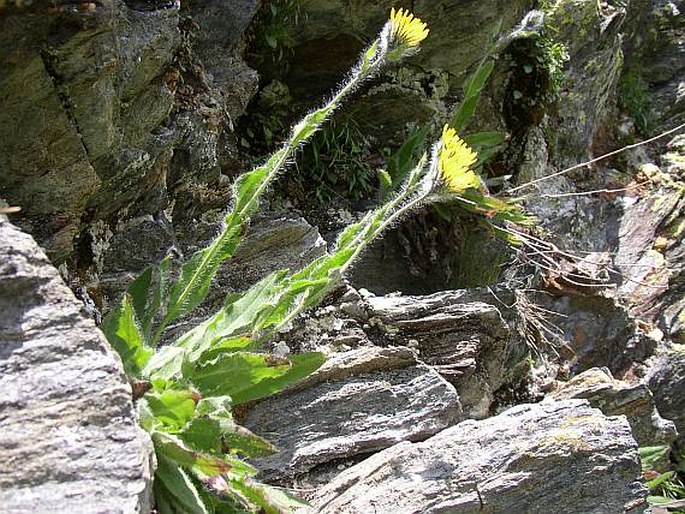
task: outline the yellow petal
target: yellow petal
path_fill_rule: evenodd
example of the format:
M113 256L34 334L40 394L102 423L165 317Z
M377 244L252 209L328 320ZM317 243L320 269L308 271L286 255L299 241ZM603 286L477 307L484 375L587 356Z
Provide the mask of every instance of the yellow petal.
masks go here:
M390 18L392 26L391 34L399 43L407 47L417 47L427 36L429 31L426 24L409 12L401 8L397 11L392 7Z
M456 193L460 193L466 190L479 187L480 183L480 178L469 168L477 161L477 154L457 135L455 130L447 125L445 125L441 140L442 146L439 152L439 170L445 182L450 190Z

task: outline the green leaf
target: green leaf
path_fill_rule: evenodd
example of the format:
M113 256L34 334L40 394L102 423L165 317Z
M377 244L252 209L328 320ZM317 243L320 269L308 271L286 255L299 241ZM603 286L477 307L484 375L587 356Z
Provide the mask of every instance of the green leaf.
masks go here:
M185 349L175 346L164 346L156 351L145 367L142 371L143 376L149 377L151 379L163 379L167 380L176 377L181 377L183 366L185 359Z
M152 281L153 271L153 267L148 267L134 280L128 288L128 291L135 314L137 318L142 320L145 316L145 311L149 292Z
M298 280L293 283L291 288L286 289L281 297L264 325L277 330L281 328L285 325L284 320L288 319L293 312L299 312L304 309L317 305L329 290L330 284L336 280L330 276L324 279L312 280Z
M475 112L480 99L480 96L473 96L469 97L467 96L461 103L458 111L454 118L453 118L451 126L458 132L463 132L468 123L468 122Z
M480 64L473 74L470 76L465 85L465 97L452 119L451 126L459 133L463 132L469 121L474 114L480 99L481 93L488 79L494 68L494 61L489 58L485 58Z
M125 294L118 307L106 316L100 328L104 333L110 343L120 356L126 373L130 377L139 378L144 367L153 355L153 350L146 346L141 332L137 324L133 308L129 294Z
M479 214L491 218L507 221L522 225L529 225L534 222L534 219L527 215L523 209L511 200L505 200L482 194L476 191L468 191L463 193L456 200L459 206L465 210Z
M153 484L153 491L155 498L155 511L159 514L177 514L185 511L181 509L176 510L173 505L173 497L166 487L160 482L162 481L156 478Z
M263 328L259 322L267 318L279 293L278 285L284 278L287 272L280 270L269 275L251 287L243 295L230 295L220 311L196 327L180 336L173 344L174 347L183 348L187 360L192 363L211 350L226 349L236 349L248 347L252 342L251 333L259 331Z
M265 34L265 38L267 43L270 48L274 49L277 47L278 43L277 39L273 36L269 34Z
M652 491L666 482L673 479L676 475L676 471L669 471L661 474L655 478L647 482L646 485L650 491Z
M240 176L236 181L233 187L234 193L234 204L232 212L226 218L227 225L231 220L233 223L245 221L245 216L250 214L256 206L257 194L261 187L273 171L274 166L278 165L284 153L283 148L268 160L266 164Z
M295 498L281 490L253 481L232 481L231 484L235 490L239 492L251 503L260 508L260 512L264 514L286 514L292 512L296 509L307 507L307 503Z
M232 419L231 409L232 403L230 396L212 396L202 398L197 405L196 412L198 416L207 416L217 418L221 418Z
M494 68L494 61L487 56L479 65L472 75L468 78L465 84L464 89L467 97L479 95L484 87Z
M242 225L236 223L225 231L209 246L195 253L189 261L182 265L179 278L173 285L169 292L167 311L162 324L162 328L171 322L188 313L204 300L208 292L210 284L222 262L233 255L240 241L243 230Z
M192 449L179 437L156 431L152 436L157 456L161 456L202 476L209 477L224 474L232 478L244 478L256 474L256 469L244 462L234 458L224 457L218 457Z
M335 245L335 249L344 248L352 244L354 240L364 228L366 226L361 222L357 222L346 227L341 233L338 237Z
M388 171L392 178L394 183L400 183L413 167L416 159L422 153L425 142L430 126L425 125L415 131L406 139L398 150L389 157L387 165Z
M671 498L661 495L647 495L647 502L651 505L666 505L673 502L673 498ZM676 512L675 514L677 514L677 510Z
M468 145L477 149L483 147L500 145L504 140L504 135L500 132L479 132L464 136L463 139Z
M284 389L288 386L302 379L314 372L325 362L326 358L324 354L319 352L310 352L308 353L294 355L290 357L290 361L291 365L289 369L277 376L268 377L263 379L251 387L244 388L231 395L235 405L244 403L269 396Z
M158 510L162 513L187 514L209 514L209 510L203 501L197 487L185 471L176 463L168 459L163 455L157 454L157 467L153 486Z
M318 130L325 120L333 110L335 105L329 105L321 108L307 115L293 128L293 132L291 138L292 146L297 146L308 139Z
M453 217L452 213L447 206L443 204L436 203L432 205L434 210L441 218L447 222L451 222Z
M151 268L153 284L150 290L148 290L146 304L144 310L144 314L138 314L141 321L141 329L147 341L151 341L153 324L155 319L162 307L163 302L165 302L168 296L169 280L170 276L171 260L169 257L165 257L156 268Z
M241 352L220 355L209 362L202 363L196 367L191 378L194 384L202 391L203 395L211 396L216 395L228 395L235 400L235 396L245 389L250 389L266 379L279 377L288 371L290 365L287 360L274 357L270 355Z
M658 446L640 447L638 450L643 467L647 469L653 469L655 464L662 460L670 451L670 447L663 445Z
M366 70L370 67L373 62L374 57L376 56L377 50L380 40L376 38L371 44L364 52L361 61L361 66L362 70Z
M233 453L239 453L249 458L275 453L276 449L272 444L243 427L235 423L230 410L231 402L228 396L203 398L198 405L196 411L197 416L178 436L195 449L205 452L218 454Z
M186 444L199 451L215 454L222 453L222 436L221 421L217 419L205 418L196 418L190 422L186 428L177 434Z
M161 392L153 391L147 393L145 397L149 408L156 420L162 423L166 430L176 431L181 429L195 416L196 402L199 398L195 392L189 390L169 389Z
M170 289L166 314L156 334L155 341L161 336L161 332L168 324L194 309L205 299L211 283L220 265L234 254L242 238L248 219L258 208L260 196L271 179L276 176L288 153L287 147L274 153L264 166L259 167L239 177L234 186L234 208L225 218L226 226L220 235L207 247L195 253L190 260L182 266L180 276Z
M377 171L381 187L384 191L388 191L392 189L393 183L392 177L390 173L385 170L381 169Z
M279 451L271 443L253 433L246 428L236 424L233 431L224 431L222 435L224 443L231 453L239 453L248 458L253 458L261 456L273 454Z

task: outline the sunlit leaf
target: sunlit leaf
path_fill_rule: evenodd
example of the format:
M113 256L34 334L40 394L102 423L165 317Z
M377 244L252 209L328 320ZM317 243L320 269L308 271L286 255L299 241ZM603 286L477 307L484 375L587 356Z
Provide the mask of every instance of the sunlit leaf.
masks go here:
M494 68L494 60L487 58L481 62L476 70L469 78L465 84L465 98L461 103L450 124L460 133L463 132L475 112L480 99L481 93L488 79Z
M152 437L157 455L166 459L203 476L209 477L221 474L225 474L234 478L242 478L256 474L256 470L245 462L229 457L219 457L198 451L191 448L179 437L159 432L154 432Z
M169 430L178 430L182 428L194 417L195 413L196 404L198 397L197 393L189 390L169 389L161 392L153 391L145 396L148 406L155 418L160 422Z
M244 388L231 395L233 400L236 405L268 396L280 391L314 372L325 362L326 358L324 354L317 352L311 352L307 353L294 355L289 358L291 365L284 373L263 379L251 387Z
M191 378L194 384L206 395L229 395L235 402L236 396L242 392L253 388L266 379L279 377L287 372L290 368L290 364L287 360L278 358L267 354L261 354L242 352L223 354L210 361L202 363L197 366Z
M126 293L117 308L110 312L103 321L101 328L111 345L121 357L124 369L128 376L137 378L141 377L142 370L153 355L153 350L146 345L136 320L130 296Z
M259 483L247 480L249 481L232 482L233 487L242 494L254 505L260 508L263 514L286 514L292 512L296 509L305 507L309 504L288 494L282 490Z

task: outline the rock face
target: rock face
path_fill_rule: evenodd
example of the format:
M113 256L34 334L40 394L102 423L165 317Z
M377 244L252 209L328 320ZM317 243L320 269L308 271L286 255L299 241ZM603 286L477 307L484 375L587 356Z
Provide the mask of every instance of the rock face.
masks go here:
M519 398L530 369L530 351L504 304L516 305L516 292L493 300L456 290L428 296L349 297L345 308L334 307L296 345L344 350L307 381L244 412L246 425L281 447L281 454L257 462L269 479L284 483L310 478L318 486L345 465L384 450L341 475L313 498L318 512L641 512L644 507L633 435L640 445L672 442L672 424L659 418L653 404L685 434L682 348L660 353L652 363L644 386L631 382L662 339L685 343L684 141L681 135L647 168L638 165L651 157L642 150L519 191L560 248L588 256L571 260L572 274L553 271L546 277L547 309L565 315L554 320L564 335L558 368L572 376L599 365L553 393L556 402L522 406L485 420ZM44 245L53 262L63 264L103 309L143 267L175 249L188 254L217 232L212 217L230 201L229 181L245 168L240 119L262 79L256 125L270 133L333 88L385 21L393 1L305 0L267 3L254 0L105 0L94 1L0 0L0 196L23 208L17 222ZM373 169L413 131L422 125L442 126L463 98L463 82L496 39L495 67L467 132L498 131L505 135L505 148L484 169L490 178L503 180L504 188L539 179L647 135L648 124L657 131L683 122L683 0L559 0L544 3L546 18L528 1L417 0L402 3L429 24L430 34L421 52L358 92L345 115L371 139L366 157ZM0 458L11 470L0 478L0 505L11 511L89 511L95 503L105 512L149 510L150 444L136 426L128 387L114 355L28 237L0 221L0 383L8 393L0 403ZM356 288L419 294L495 283L509 255L499 245L476 238L468 220L443 213L418 212L362 257L350 279ZM275 267L298 267L325 250L317 230L298 217L278 214L255 217L239 254L222 270L218 287L203 308L222 299L226 289L242 289ZM281 75L258 74L245 64L242 36L260 5L277 10L282 2L300 6L299 25L284 28L293 50ZM575 288L579 262L596 260L611 279L599 289ZM552 43L535 37L546 32L571 56L554 77ZM630 185L626 193L576 194ZM648 104L628 104L630 94L645 95ZM254 60L274 63L274 49ZM615 126L630 116L626 131Z
M0 4L0 167L0 196L23 208L17 222L44 246L52 261L78 270L83 284L96 291L101 267L110 258L104 250L150 234L166 251L173 243L173 229L207 210L204 201L224 208L227 201L218 185L222 166L235 168L231 117L239 117L254 91L258 78L232 49L254 12L256 2L197 2L151 1L48 2L42 1ZM190 49L197 34L197 54ZM198 55L207 59L207 73ZM145 255L150 263L157 255ZM159 227L145 226L140 220Z
M367 300L369 323L390 344L412 346L417 349L422 360L431 366L456 387L467 417L479 419L488 416L498 390L518 383L528 370L519 366L529 356L529 350L521 340L513 338L509 325L504 321L498 308L491 304L475 301L467 302L462 298L464 291L448 291L425 296L394 296L372 297Z
M681 345L674 345L674 348L664 352L657 356L652 364L646 381L654 396L654 400L663 416L674 421L680 435L678 442L679 448L685 448L685 347Z
M63 260L73 251L73 240L80 228L81 219L89 205L98 207L89 217L110 213L143 196L165 180L152 163L168 162L173 156L171 139L179 139L179 131L155 131L164 126L172 110L174 95L164 76L165 68L170 65L180 42L176 2L166 2L160 8L140 9L131 1L131 7L119 1L106 0L89 4L93 8L81 9L62 3L53 9L49 2L34 2L32 6L0 12L2 113L0 117L2 166L1 194L24 207L24 223L47 248L54 259Z
M125 379L119 359L61 279L42 251L31 238L5 221L0 221L0 355L0 385L4 392L0 405L0 458L5 469L0 477L0 502L5 512L60 512L147 513L151 506L152 445L147 435L139 428L132 403L130 386Z
M506 512L597 514L625 512L645 512L644 487L639 481L641 470L636 445L625 417L605 417L581 399L515 407L498 416L482 421L465 421L421 443L404 442L390 448L343 472L331 483L317 492L312 501L313 512L324 514L351 514L370 512L381 514L401 512L408 514Z
M569 381L560 385L551 395L552 399L559 400L575 398L581 398L588 399L593 407L599 408L605 415L625 415L630 423L634 438L640 447L649 446L669 445L675 440L677 433L674 423L661 417L655 405L651 392L645 384L631 385L623 381L614 379L606 369L593 368L578 375Z
M268 437L280 451L276 455L257 459L256 464L267 478L279 480L291 479L322 464L380 450L404 440L422 440L463 419L459 400L455 389L429 367L417 362L414 352L405 348L383 348L367 347L340 354L330 359L319 371L291 389L258 404L247 416L244 426Z
M632 35L627 50L627 66L633 85L646 94L647 103L636 105L642 112L634 113L645 117L642 122L649 129L656 130L672 127L685 122L685 94L680 86L685 68L685 51L682 42L685 32L685 22L683 15L685 4L682 0L663 1L659 0L635 2L631 23Z

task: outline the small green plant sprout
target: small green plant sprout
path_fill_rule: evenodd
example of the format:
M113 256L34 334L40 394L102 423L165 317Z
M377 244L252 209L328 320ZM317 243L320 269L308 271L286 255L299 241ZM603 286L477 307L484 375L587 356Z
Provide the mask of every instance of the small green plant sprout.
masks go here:
M168 325L187 315L204 300L219 266L233 255L265 190L283 169L297 147L307 142L348 94L380 69L385 62L413 53L429 31L423 22L404 10L392 11L390 20L363 54L344 85L324 106L307 115L293 127L288 140L264 164L238 178L234 184L233 201L220 234L175 271L169 258L143 272L130 286L119 304L103 321L102 329L121 357L138 405L141 426L150 433L158 460L153 484L157 511L161 514L252 512L271 514L290 512L303 504L283 491L256 481L257 470L244 460L275 452L273 445L238 424L233 414L234 407L268 396L315 371L325 360L324 354L313 352L284 357L259 350L305 309L316 306L335 286L362 251L390 225L419 205L454 197L467 209L484 214L491 224L521 214L517 206L489 197L482 188L480 178L470 168L477 156L449 127L445 127L442 138L433 145L430 159L425 154L411 171L390 200L345 229L329 251L299 271L276 270L243 293L230 294L218 312L166 344Z
M638 449L642 464L644 477L650 494L647 499L650 505L668 508L669 512L685 513L685 487L682 477L685 472L685 455L681 454L675 467L668 463L670 448L666 446L654 446L652 447L642 447ZM664 466L674 468L667 471L663 471Z

